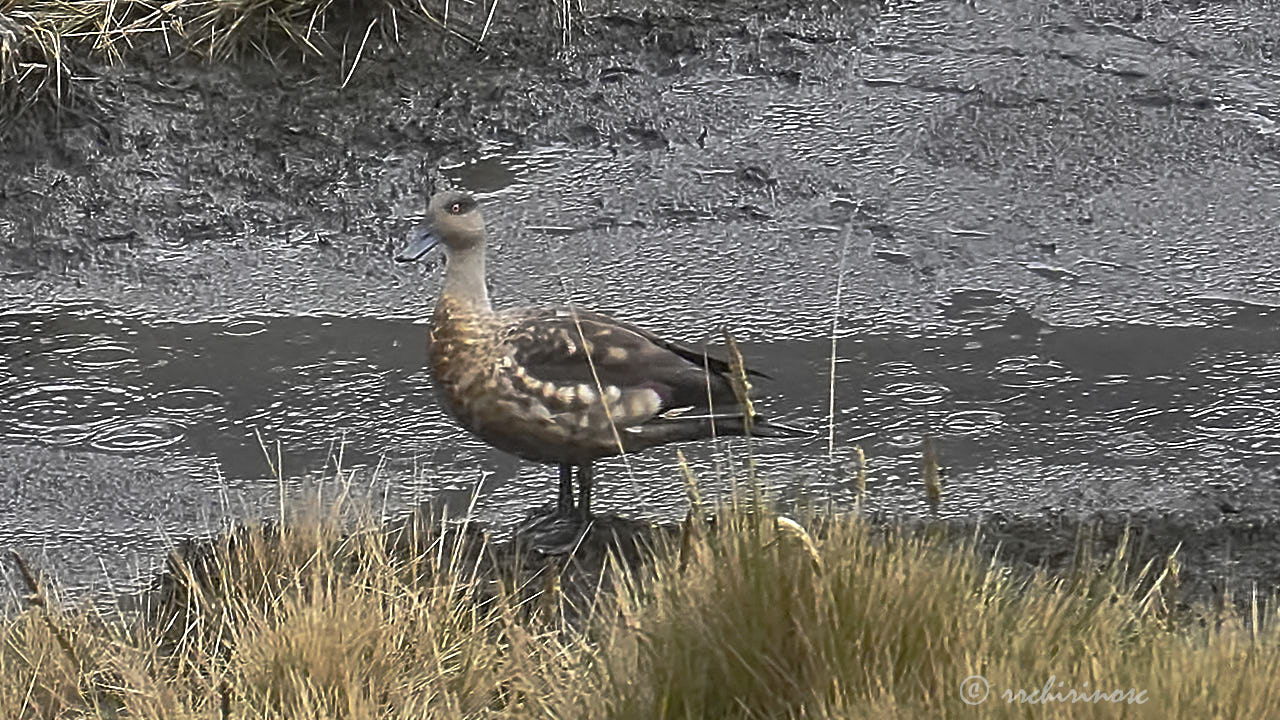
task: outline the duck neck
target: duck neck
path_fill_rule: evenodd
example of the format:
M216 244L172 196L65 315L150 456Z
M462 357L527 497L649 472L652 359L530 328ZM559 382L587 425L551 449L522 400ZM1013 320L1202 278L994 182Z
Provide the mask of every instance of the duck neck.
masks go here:
M485 249L482 243L463 250L447 249L446 254L446 270L442 298L459 305L472 312L486 314L492 312L487 290L485 271Z

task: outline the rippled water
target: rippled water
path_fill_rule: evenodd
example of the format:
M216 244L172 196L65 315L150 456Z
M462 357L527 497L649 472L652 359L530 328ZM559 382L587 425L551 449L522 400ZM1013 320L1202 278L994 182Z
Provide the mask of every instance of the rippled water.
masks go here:
M944 515L1041 514L1274 503L1280 455L1280 134L1280 76L1255 48L1275 10L1216 5L1125 22L1080 8L1028 11L1024 3L904 3L885 10L870 42L798 42L782 72L739 44L708 51L698 71L643 80L659 141L622 148L550 144L445 161L445 178L482 194L493 233L492 293L500 305L576 301L694 344L717 337L723 324L742 339L751 362L778 378L763 385L770 414L821 431L814 441L755 445L762 476L785 498L849 501L856 444L870 457L869 504L877 512L927 513L919 482L920 443L933 437L945 472ZM553 498L553 469L519 463L466 436L443 414L423 366L426 316L438 287L440 267L396 267L388 253L421 210L417 189L403 190L401 217L355 219L345 230L311 229L326 241L298 240L297 221L232 242L212 237L96 256L71 267L7 274L7 311L0 314L0 530L5 542L44 555L74 587L148 562L170 537L205 532L226 517L274 513L280 490L271 469L280 454L291 494L340 461L392 509L440 493L460 507L480 483L479 512L504 523ZM671 518L684 506L672 448L605 464L598 482L600 509ZM726 492L729 467L742 468L746 446L708 443L687 449L709 492ZM834 408L828 406L833 320L838 340ZM600 93L637 92L611 82ZM368 187L385 187L375 166Z
M5 346L0 394L0 436L9 444L44 447L48 474L30 473L5 511L10 540L39 547L54 526L101 551L106 541L144 547L157 530L179 537L217 520L233 487L249 510L272 513L277 489L269 469L279 442L294 493L300 477L334 467L339 445L347 468L386 464L371 493L389 492L394 506L442 492L460 505L482 479L481 513L509 521L552 498L552 469L516 463L464 435L443 413L423 368L424 327L407 321L326 317L249 318L193 323L157 323L125 319L99 307L79 306L0 316L0 328L25 337ZM762 472L783 497L849 501L852 493L853 443L860 443L870 458L870 506L893 513L924 512L917 467L922 438L933 437L945 468L948 495L943 514L961 516L990 511L1030 511L1046 505L1085 511L1086 504L1064 498L1061 488L1142 476L1173 499L1229 464L1242 469L1274 467L1280 459L1280 399L1275 381L1280 351L1274 328L1280 310L1249 313L1250 322L1211 328L1146 326L1052 327L994 301L993 291L956 292L949 309L967 328L959 333L884 336L847 331L838 340L834 455L827 455L826 439L757 445ZM746 353L758 366L776 374L768 408L788 421L827 431L828 339L749 343ZM599 486L603 509L670 517L684 503L671 449L605 464ZM734 447L741 467L744 445L716 449L710 443L687 449L711 493L727 491L722 472ZM84 495L67 494L67 474L75 475ZM1093 505L1129 497L1103 491Z

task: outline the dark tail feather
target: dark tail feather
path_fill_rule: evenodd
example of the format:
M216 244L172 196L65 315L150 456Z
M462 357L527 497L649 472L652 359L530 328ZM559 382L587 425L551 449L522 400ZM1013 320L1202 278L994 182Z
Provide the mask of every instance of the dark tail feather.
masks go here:
M634 428L626 428L623 434L624 442L631 441L633 449L639 449L669 442L680 442L720 436L742 436L748 434L743 415L739 413L684 415L674 418L667 418ZM768 421L756 414L750 430L751 435L763 438L811 438L818 434L805 429Z
M751 434L758 437L769 438L810 438L818 436L816 432L805 429L769 421L757 414L752 425Z

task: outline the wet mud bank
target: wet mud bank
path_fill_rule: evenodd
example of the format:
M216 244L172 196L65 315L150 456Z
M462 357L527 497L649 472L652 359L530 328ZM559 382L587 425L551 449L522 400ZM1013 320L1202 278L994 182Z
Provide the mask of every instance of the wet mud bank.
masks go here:
M178 537L206 535L228 517L270 515L280 493L260 445L284 447L289 493L344 451L346 462L369 468L386 460L393 506L441 495L460 506L479 484L485 519L509 528L546 499L551 476L472 442L445 416L422 369L423 329L439 271L397 268L391 260L433 184L456 184L482 194L497 243L491 284L501 306L574 300L691 343L731 326L755 363L777 376L770 413L818 429L833 421L835 443L762 447L760 465L779 497L850 504L849 481L833 472L861 444L874 463L869 496L875 518L928 518L917 475L921 438L934 437L948 471L941 519L962 529L976 523L1027 563L1063 567L1082 527L1100 523L1100 551L1127 525L1150 535L1153 558L1181 541L1193 597L1275 586L1280 458L1280 131L1280 12L1270 3L737 3L588 3L565 44L552 3L502 4L492 32L479 52L417 24L373 33L354 72L348 60L252 57L221 65L167 56L143 45L120 67L97 67L62 116L34 113L7 129L0 152L0 543L32 551L75 592L153 565ZM658 453L605 468L600 485L608 510L664 524L684 514L673 456ZM723 491L720 448L687 450L696 472ZM838 338L834 409L827 398L832 333Z
M707 128L692 118L665 118L640 98L661 92L674 76L689 75L719 45L742 46L734 60L739 69L798 80L813 51L793 49L850 38L875 11L873 3L847 2L792 9L785 4L639 3L595 5L572 21L567 37L553 2L502 3L491 33L478 49L423 22L407 22L399 34L375 33L355 69L335 58L303 58L282 48L272 60L247 51L239 60L217 63L165 56L162 47L143 44L121 66L94 65L60 114L47 107L15 122L0 145L0 253L9 279L101 263L118 266L133 258L209 241L209 252L222 244L305 245L307 262L326 264L353 255L384 254L390 236L399 237L404 216L417 213L439 165L475 155L495 143L517 148L556 143L615 151L695 142ZM204 275L168 281L199 284Z

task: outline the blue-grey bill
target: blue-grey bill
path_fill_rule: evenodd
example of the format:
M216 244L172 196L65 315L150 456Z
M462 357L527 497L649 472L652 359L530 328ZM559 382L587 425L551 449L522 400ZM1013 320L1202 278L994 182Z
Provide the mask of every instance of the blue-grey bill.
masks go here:
M422 258L441 241L438 237L429 227L415 232L409 243L394 259L399 262L413 262Z

